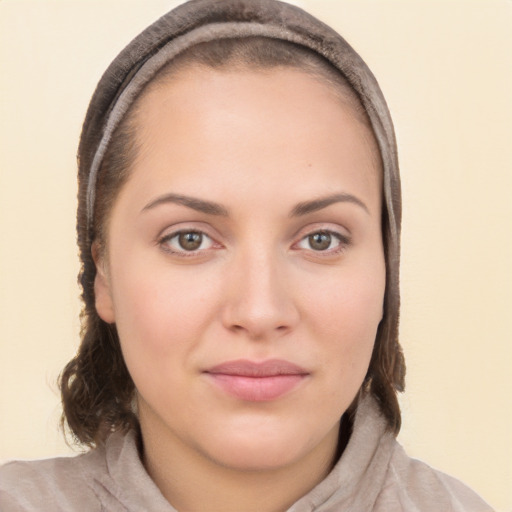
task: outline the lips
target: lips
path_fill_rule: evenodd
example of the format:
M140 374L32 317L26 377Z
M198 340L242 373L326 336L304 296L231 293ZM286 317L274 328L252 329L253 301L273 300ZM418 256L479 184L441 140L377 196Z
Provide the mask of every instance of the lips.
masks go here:
M275 359L259 362L244 360L228 361L215 366L204 372L214 385L223 391L241 400L258 402L275 400L289 393L310 375L308 371L288 361Z

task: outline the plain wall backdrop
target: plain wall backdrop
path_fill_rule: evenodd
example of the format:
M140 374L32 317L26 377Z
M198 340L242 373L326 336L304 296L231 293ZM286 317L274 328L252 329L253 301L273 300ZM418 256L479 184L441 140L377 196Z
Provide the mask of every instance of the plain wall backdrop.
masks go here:
M356 48L377 76L389 104L397 132L403 184L404 218L403 227L401 339L408 365L407 390L402 398L403 428L399 438L410 454L465 481L500 511L512 511L512 4L511 0L305 0L296 2L334 27ZM60 409L56 378L76 349L79 329L78 260L75 246L76 170L75 156L81 124L93 89L106 66L132 37L178 2L159 0L0 0L0 461L15 458L35 458L71 453L58 429Z

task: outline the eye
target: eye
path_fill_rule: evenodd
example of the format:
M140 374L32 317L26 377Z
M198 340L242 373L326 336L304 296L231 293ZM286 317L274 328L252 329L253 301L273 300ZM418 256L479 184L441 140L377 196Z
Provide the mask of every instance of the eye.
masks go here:
M214 244L213 240L203 232L191 230L187 231L184 230L167 235L160 240L160 244L167 250L174 253L191 253L212 248Z
M317 252L322 252L342 250L349 242L348 238L338 233L335 233L331 231L318 231L309 234L300 240L297 246L302 249L311 250Z

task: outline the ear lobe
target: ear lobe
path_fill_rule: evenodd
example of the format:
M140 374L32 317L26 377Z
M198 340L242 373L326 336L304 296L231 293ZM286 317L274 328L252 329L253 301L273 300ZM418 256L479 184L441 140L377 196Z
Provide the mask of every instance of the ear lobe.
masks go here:
M94 282L95 304L96 310L101 319L108 323L115 323L115 314L110 285L110 280L105 268L105 264L103 259L100 255L100 250L98 242L94 242L91 248L92 256L96 266L96 274Z

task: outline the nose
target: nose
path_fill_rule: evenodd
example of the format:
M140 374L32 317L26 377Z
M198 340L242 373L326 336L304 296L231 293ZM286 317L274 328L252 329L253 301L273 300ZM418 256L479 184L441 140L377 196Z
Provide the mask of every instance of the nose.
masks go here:
M224 327L233 332L237 332L246 336L250 339L257 340L272 339L291 332L297 324L300 316L292 284L287 276L285 258L270 254L265 250L258 253L240 255L237 261L231 266L222 313L222 320Z

